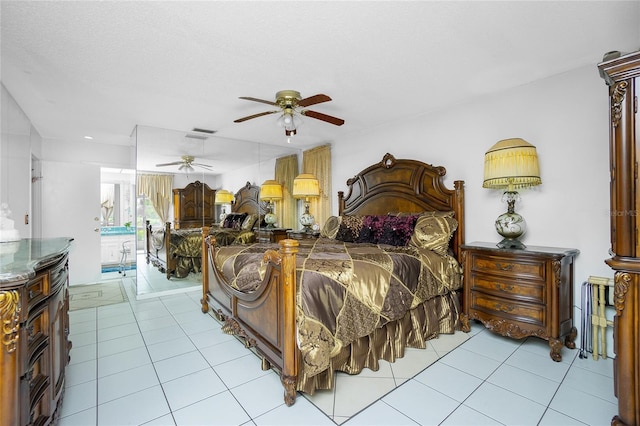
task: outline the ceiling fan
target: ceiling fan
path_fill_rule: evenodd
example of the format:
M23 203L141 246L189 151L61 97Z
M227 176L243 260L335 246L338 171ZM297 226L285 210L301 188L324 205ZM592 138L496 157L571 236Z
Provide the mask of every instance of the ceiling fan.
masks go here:
M162 167L166 166L179 165L178 170L192 171L194 170L193 166L200 167L211 171L213 166L194 162L195 158L194 156L186 155L182 155L180 161L178 161L167 163L156 164L156 167Z
M322 94L317 94L303 99L298 91L290 90L284 90L276 93L276 97L275 101L264 100L252 97L240 97L240 99L263 103L278 107L279 109L258 113L234 120L235 124L255 118L276 113L283 113L278 121L285 129L285 136L292 136L296 134L296 130L300 123L299 115L313 118L339 126L343 125L345 120L315 111L304 109L303 108L332 100L329 96Z

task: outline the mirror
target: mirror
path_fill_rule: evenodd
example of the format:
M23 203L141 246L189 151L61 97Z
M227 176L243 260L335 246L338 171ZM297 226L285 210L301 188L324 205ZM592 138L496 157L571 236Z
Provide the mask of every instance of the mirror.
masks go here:
M138 195L136 199L135 217L137 241L136 293L138 297L156 296L160 293L201 286L202 274L193 272L183 277L172 276L168 278L162 263L167 258L163 251L166 222L170 223L172 231L178 226L180 232L193 228L211 225L210 221L219 222L220 214L230 212L230 205L212 205L211 190L224 189L234 194L248 182L253 185L259 185L266 180L274 178L276 158L297 154L301 160L301 150L295 147L270 145L218 137L214 134L172 130L138 125L132 135L136 148L136 163L137 193L141 193L153 174L170 181L170 203L164 214L158 214L158 202L145 195ZM192 222L181 226L182 219L176 223L176 215L190 215ZM147 238L147 222L151 227L151 238ZM175 199L182 213L177 212Z

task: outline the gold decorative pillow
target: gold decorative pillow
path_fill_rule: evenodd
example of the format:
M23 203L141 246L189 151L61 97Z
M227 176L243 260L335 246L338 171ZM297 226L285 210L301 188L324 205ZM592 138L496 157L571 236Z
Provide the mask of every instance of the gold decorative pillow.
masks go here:
M248 214L247 216L242 223L241 228L243 230L252 230L259 216L258 214Z
M234 244L248 244L256 242L256 237L254 232L249 230L242 230L236 237L233 243Z
M434 251L442 255L447 254L449 247L449 242L458 225L457 221L453 216L454 212L427 212L420 216L417 221L409 245L421 248L426 248Z
M363 216L357 215L343 215L337 232L335 238L337 240L345 242L357 242L359 238L360 231L362 230L363 224Z
M335 239L337 233L340 228L340 225L342 221L342 216L330 216L326 221L321 231L321 236L328 238Z

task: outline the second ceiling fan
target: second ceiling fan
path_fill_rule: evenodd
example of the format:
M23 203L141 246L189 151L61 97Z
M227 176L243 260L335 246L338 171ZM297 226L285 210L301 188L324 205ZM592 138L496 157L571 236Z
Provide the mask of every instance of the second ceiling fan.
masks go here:
M212 166L210 165L199 163L194 162L196 157L189 155L182 155L181 160L167 163L156 164L156 167L161 167L179 165L178 170L183 171L189 172L194 170L193 166L199 167L208 170L212 170Z
M313 118L339 126L343 125L345 120L315 111L304 109L303 108L332 100L329 96L322 94L314 95L303 99L298 91L290 90L284 90L276 93L276 97L275 101L264 100L252 97L240 97L240 99L263 103L278 107L279 109L258 113L234 120L235 124L263 116L276 113L283 113L278 122L285 128L285 136L292 136L296 134L300 115Z

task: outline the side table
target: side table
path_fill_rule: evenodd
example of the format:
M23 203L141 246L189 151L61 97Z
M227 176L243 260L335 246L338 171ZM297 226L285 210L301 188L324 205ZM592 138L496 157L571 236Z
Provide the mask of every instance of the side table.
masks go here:
M483 323L488 329L501 335L517 339L533 336L548 340L551 349L550 356L555 361L562 361L561 350L563 344L569 348L574 350L577 331L573 324L574 259L579 253L578 249L530 246L524 249L502 249L491 243L476 243L461 245L464 274L464 290L462 323L464 331L470 331L469 320L477 320Z

